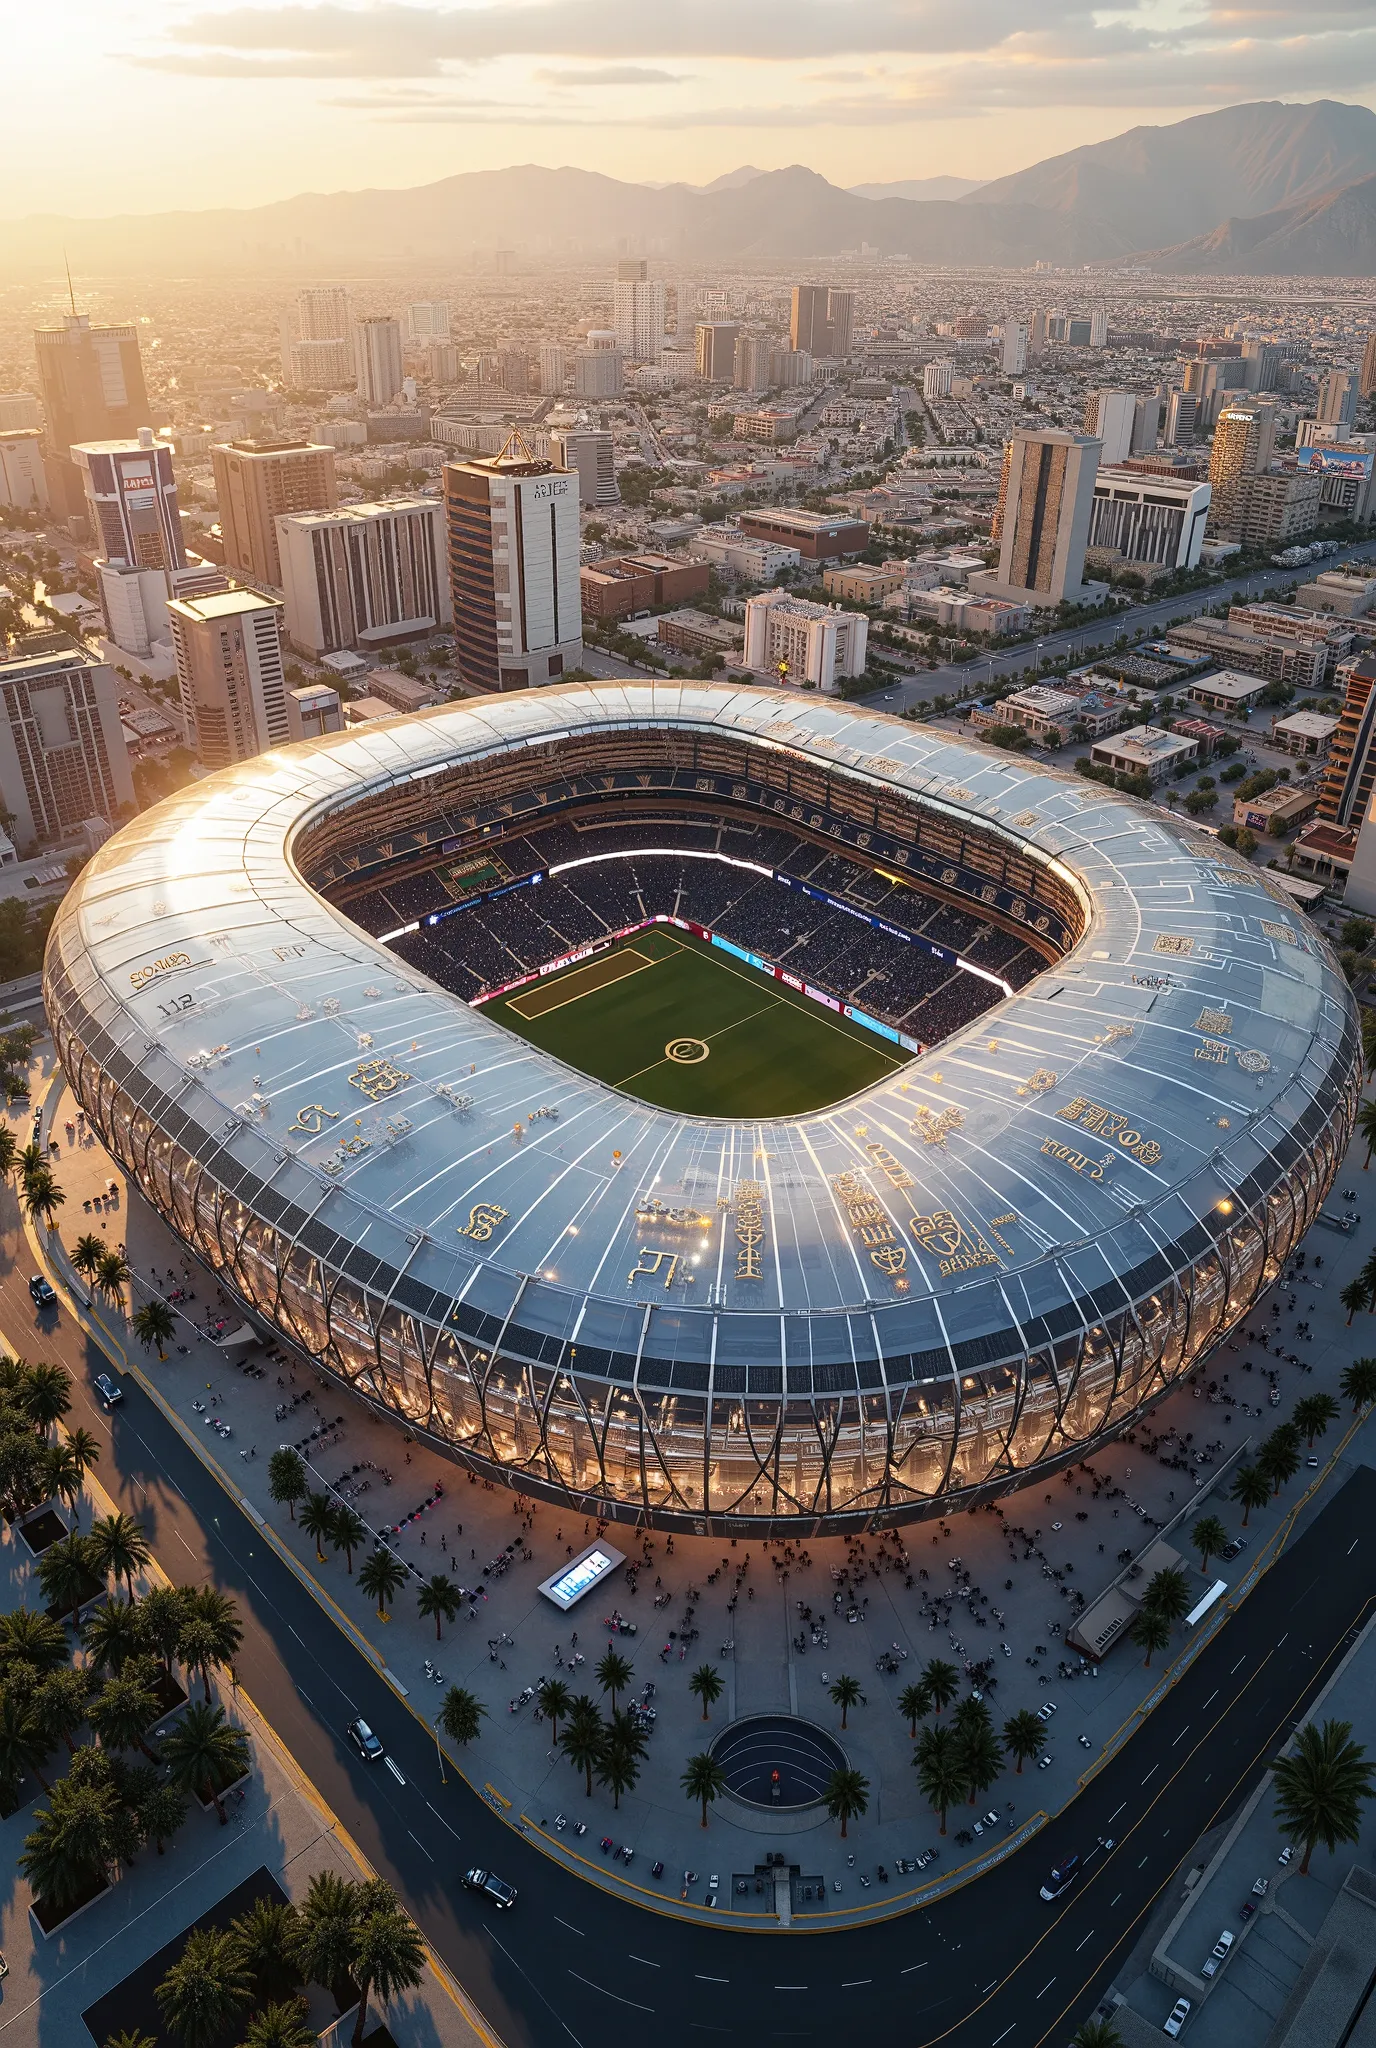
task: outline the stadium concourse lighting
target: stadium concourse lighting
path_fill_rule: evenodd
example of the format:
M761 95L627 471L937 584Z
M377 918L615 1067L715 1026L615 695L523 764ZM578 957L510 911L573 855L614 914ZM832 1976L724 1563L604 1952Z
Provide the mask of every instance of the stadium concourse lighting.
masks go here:
M1355 999L1330 951L1271 879L1184 821L1050 768L834 700L760 688L625 679L469 701L257 756L180 790L101 847L59 905L44 959L44 1002L64 1069L101 1142L239 1308L477 1473L606 1520L739 1537L852 1532L972 1506L1076 1463L1139 1418L1239 1325L1318 1212L1343 1156L1361 1094ZM699 1091L721 1067L696 1020L670 1019L652 1047L680 1078L677 1107L654 1107L509 1029L470 999L513 970L560 997L550 947L594 968L628 932L734 926L744 976L760 936L788 938L773 979L813 977L850 1059L855 997L897 1044L870 1055L874 1080L798 1113L703 1113ZM622 856L557 874L572 844ZM652 995L656 977L621 973L627 1007ZM710 832L739 874L693 859ZM405 912L416 928L378 939Z

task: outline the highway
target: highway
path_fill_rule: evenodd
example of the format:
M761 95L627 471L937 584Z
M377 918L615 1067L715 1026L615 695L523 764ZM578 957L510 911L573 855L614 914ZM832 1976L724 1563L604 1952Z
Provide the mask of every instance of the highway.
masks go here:
M685 1923L595 1891L520 1838L452 1773L442 1786L434 1743L367 1660L357 1652L131 1377L121 1406L106 1416L90 1387L107 1362L65 1311L38 1328L26 1288L29 1260L7 1192L8 1227L0 1244L0 1329L30 1357L61 1358L76 1378L72 1420L101 1439L100 1479L121 1506L144 1519L160 1563L178 1581L212 1580L239 1600L247 1630L237 1676L368 1859L393 1883L425 1934L510 2048L543 2048L567 2035L581 2048L594 2048L609 2025L644 2024L665 2045L702 2038L828 2040L899 2021L913 2048L948 2041L967 2048L1062 2046L1104 1991L1151 1905L1198 1834L1239 1802L1344 1650L1376 1594L1376 1473L1361 1467L1200 1658L1143 1729L1096 1778L1071 1811L996 1871L920 1913L843 1932L748 1933ZM1065 1850L1093 1851L1100 1835L1116 1845L1088 1857L1084 1881L1055 1907L1037 1896L1043 1874ZM462 1891L461 1871L488 1863L520 1889L515 1910L497 1915ZM344 1724L359 1712L381 1733L401 1774L363 1765L343 1739ZM699 1871L727 1870L744 1839L719 1818L703 1837ZM577 1812L580 1792L571 1773L567 1809Z

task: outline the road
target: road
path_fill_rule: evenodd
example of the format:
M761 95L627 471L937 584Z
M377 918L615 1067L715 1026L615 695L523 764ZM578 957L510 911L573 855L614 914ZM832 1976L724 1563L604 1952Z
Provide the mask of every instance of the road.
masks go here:
M965 2048L1058 2046L1103 1992L1141 1920L1197 1835L1237 1804L1337 1659L1376 1595L1376 1473L1361 1467L1139 1732L1066 1815L977 1884L903 1920L835 1933L750 1934L683 1923L590 1889L515 1834L452 1774L443 1787L432 1740L230 1499L132 1378L122 1405L107 1417L89 1390L106 1361L64 1311L38 1329L26 1289L29 1261L12 1223L0 1248L0 1329L30 1357L59 1357L75 1374L73 1420L102 1441L100 1477L119 1505L143 1518L161 1564L177 1580L211 1579L240 1601L246 1630L238 1677L367 1857L391 1881L436 1949L511 2048L544 2048L566 2034L581 2048L594 2048L610 2025L653 2024L659 2042L688 2044L702 2036L837 2041L849 2030L890 2028L899 2015L912 2048L948 2041ZM1087 1876L1063 1905L1045 1906L1036 1894L1044 1872L1065 1850L1090 1850L1101 1834L1116 1844L1087 1858ZM489 1862L520 1889L515 1911L494 1915L460 1888L462 1869ZM345 1722L359 1712L381 1733L405 1783L385 1767L366 1768L342 1739ZM720 1816L702 1839L701 1872L726 1871L743 1841ZM576 1814L581 1794L571 1773L567 1809Z

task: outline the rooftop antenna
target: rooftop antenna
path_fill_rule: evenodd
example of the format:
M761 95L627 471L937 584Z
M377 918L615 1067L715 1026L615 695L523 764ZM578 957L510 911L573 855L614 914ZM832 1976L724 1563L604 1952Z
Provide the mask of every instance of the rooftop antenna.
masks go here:
M64 248L64 263L68 285L72 313L75 318L77 313L69 259Z

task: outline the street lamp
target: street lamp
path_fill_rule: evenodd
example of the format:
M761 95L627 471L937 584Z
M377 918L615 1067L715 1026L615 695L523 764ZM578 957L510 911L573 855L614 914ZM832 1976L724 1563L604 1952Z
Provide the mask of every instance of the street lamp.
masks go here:
M447 1777L445 1772L443 1754L439 1736L438 1717L432 1725L434 1729L437 1751L437 1758L439 1762L442 1784L447 1785Z

